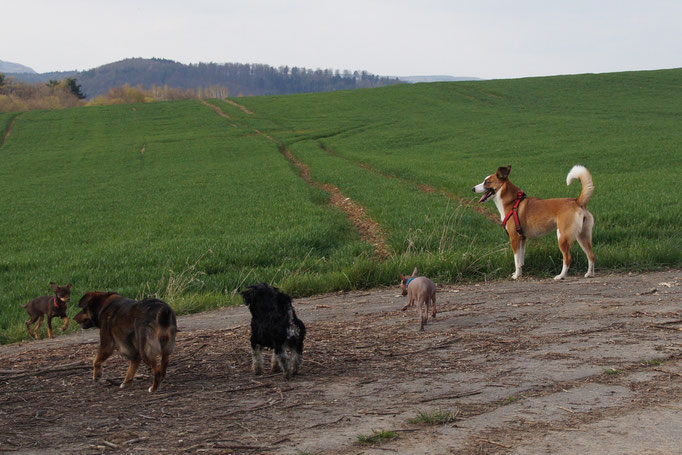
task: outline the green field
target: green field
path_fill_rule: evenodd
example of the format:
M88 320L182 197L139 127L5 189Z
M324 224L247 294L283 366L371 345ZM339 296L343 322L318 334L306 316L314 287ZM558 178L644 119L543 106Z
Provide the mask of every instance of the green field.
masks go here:
M596 190L588 206L595 216L594 237L597 273L681 266L682 219L677 184L682 165L682 70L657 71L491 81L404 85L378 89L273 97L235 98L254 113L249 114L221 100L210 101L232 119L223 118L199 101L188 101L0 114L0 139L15 118L9 138L0 149L0 185L3 213L0 219L0 309L0 343L25 338L25 312L19 305L48 291L48 282L74 283L74 303L86 290L115 290L127 296L160 295L179 312L190 312L237 302L236 290L257 281L268 281L297 296L330 291L397 284L397 272L410 272L414 266L441 283L508 277L513 271L512 255L502 228L449 195L476 200L470 188L501 165L513 164L511 179L529 195L541 197L578 196L579 183L566 187L565 177L573 164L584 164L593 174ZM274 138L309 168L314 181L333 184L380 225L391 253L387 259L377 258L344 213L328 204L329 194L306 183L275 143L256 130ZM557 274L562 264L554 235L529 243L524 273L542 277ZM587 260L576 244L570 275L584 274ZM422 184L441 191L421 191Z

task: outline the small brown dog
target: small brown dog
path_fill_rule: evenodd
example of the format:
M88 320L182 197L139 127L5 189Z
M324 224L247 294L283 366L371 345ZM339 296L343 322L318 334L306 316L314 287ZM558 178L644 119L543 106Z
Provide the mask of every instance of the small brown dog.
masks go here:
M154 392L165 377L170 355L174 349L177 326L175 314L169 305L160 300L151 298L139 301L125 298L114 292L86 292L79 302L80 311L74 318L83 328L98 327L100 331L100 346L93 363L93 379L98 380L102 374L102 364L116 349L130 362L125 378L119 387L125 388L132 382L142 360L151 367L152 373L152 384L148 392ZM156 360L160 357L160 363Z
M65 286L57 286L54 282L50 282L50 286L55 295L37 297L23 306L31 318L25 323L29 334L32 338L39 339L38 329L41 325L44 317L47 316L48 335L51 340L53 337L51 322L53 317L60 317L63 321L62 332L69 326L69 320L66 314L67 304L70 300L72 284L70 283ZM32 333L31 326L35 322L35 325Z
M432 318L436 318L436 286L430 279L418 276L418 269L415 267L411 276L404 276L400 273L402 296L408 295L408 303L402 309L403 312L409 307L413 305L416 299L418 307L420 320L420 331L423 331L428 319L429 307L430 307Z

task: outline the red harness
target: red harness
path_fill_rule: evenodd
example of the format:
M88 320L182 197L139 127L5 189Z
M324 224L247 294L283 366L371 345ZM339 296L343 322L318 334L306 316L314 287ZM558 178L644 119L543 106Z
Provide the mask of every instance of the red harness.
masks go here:
M506 233L506 225L510 217L514 216L513 217L516 228L516 232L523 238L525 238L520 222L518 215L518 208L521 202L526 198L526 194L520 190L517 195L517 199L514 205L510 211L506 215L504 219L500 225L504 228Z
M53 296L53 303L55 307L59 307L59 305L58 305L56 296Z

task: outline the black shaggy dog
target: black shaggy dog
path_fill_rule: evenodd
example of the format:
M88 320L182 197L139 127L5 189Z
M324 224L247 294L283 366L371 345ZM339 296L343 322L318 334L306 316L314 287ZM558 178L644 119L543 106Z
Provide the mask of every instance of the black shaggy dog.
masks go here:
M280 368L288 380L299 371L302 360L303 343L306 331L303 322L297 318L289 296L278 289L265 283L250 286L241 293L244 303L249 309L252 315L251 327L252 369L255 374L261 374L262 352L264 347L273 348L271 363L272 372L276 372Z

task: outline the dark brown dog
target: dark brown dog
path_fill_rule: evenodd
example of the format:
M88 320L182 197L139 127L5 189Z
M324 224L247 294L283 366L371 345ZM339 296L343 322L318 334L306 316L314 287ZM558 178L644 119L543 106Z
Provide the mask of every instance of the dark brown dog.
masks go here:
M51 322L52 318L59 317L63 320L62 333L68 326L69 320L66 314L67 304L70 300L71 289L72 285L70 283L65 286L58 286L53 282L49 282L54 295L37 297L23 306L31 318L25 323L30 336L36 339L40 339L38 329L41 325L44 317L47 316L48 334L49 338L53 338ZM36 323L32 331L30 325Z
M121 388L128 386L133 379L142 360L152 369L152 384L148 392L154 392L159 386L165 376L170 354L173 352L177 330L176 316L169 305L159 299L147 299L139 301L125 298L114 292L87 292L79 302L80 311L74 318L83 328L98 327L100 331L100 346L93 363L93 379L98 380L102 374L102 364L116 349L130 361L125 378L121 384Z

